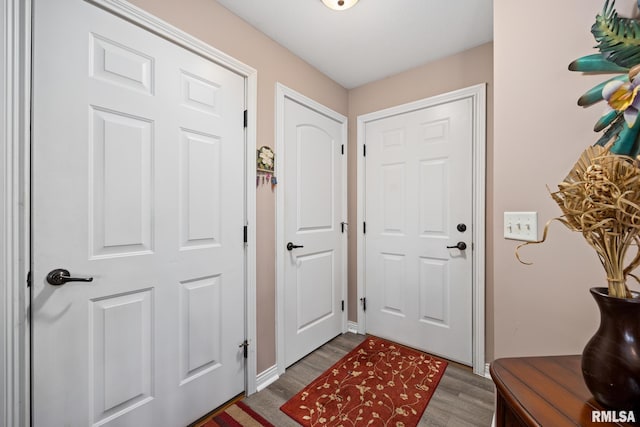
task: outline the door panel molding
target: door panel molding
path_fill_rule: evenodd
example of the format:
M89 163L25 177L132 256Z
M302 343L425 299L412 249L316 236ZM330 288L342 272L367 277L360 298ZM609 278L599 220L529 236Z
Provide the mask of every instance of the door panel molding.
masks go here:
M0 249L0 289L0 315L3 331L0 343L0 379L3 386L0 392L0 406L3 410L0 425L29 425L31 382L29 373L30 347L29 319L28 315L29 293L26 284L30 258L30 153L31 32L32 13L30 0L2 0L0 4L0 21L5 29L0 36L3 61L0 65L0 78L6 91L0 114L3 131L0 135L0 163L3 171L0 175L0 240L3 245ZM85 0L152 33L233 71L245 78L245 105L248 111L245 133L246 149L244 162L246 179L245 192L245 222L248 226L245 256L246 308L246 337L249 342L245 386L246 394L256 393L256 236L255 221L256 217L255 168L257 93L257 71L249 66L139 8L123 0Z
M473 221L477 226L473 227L472 276L473 285L472 300L473 313L472 318L472 352L474 373L483 376L485 372L485 236L486 224L485 220L486 192L486 84L480 84L447 93L358 116L357 121L357 224L357 294L360 301L365 295L365 235L363 230L365 218L365 169L366 165L364 153L366 124L373 121L463 99L470 99L472 103L473 129L473 151L472 155L473 167L472 177L473 181ZM365 315L362 304L358 304L358 333L364 334L366 330Z
M285 157L284 140L284 121L285 99L289 99L318 112L340 123L342 127L342 141L347 144L347 121L346 117L291 89L280 83L276 83L276 147L277 161L275 167L275 173L279 179L276 191L276 309L276 363L278 375L284 374L286 368L285 357L285 262L286 258L285 243L285 193L284 189L287 181L283 174ZM345 149L341 166L337 166L342 175L342 218L347 219L347 154ZM344 267L342 274L342 298L345 302L345 307L348 307L347 298L347 241L345 237L342 242L342 258L341 262ZM347 332L347 314L346 309L342 314L342 332Z

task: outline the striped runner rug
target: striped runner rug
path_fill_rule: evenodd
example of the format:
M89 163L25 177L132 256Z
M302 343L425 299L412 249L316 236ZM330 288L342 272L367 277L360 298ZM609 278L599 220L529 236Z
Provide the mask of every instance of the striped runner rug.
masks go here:
M216 415L211 419L200 426L202 427L276 427L254 411L240 400L228 407L222 412Z

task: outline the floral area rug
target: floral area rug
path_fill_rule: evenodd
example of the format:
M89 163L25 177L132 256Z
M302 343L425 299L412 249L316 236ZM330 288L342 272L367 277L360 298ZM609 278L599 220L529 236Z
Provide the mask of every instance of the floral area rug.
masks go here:
M427 354L369 335L366 340L344 357L283 405L280 409L303 426L379 426L408 427L417 425L447 366L447 362Z
M240 401L238 401L228 407L222 412L214 416L205 423L200 426L202 427L274 427L274 426L246 405Z

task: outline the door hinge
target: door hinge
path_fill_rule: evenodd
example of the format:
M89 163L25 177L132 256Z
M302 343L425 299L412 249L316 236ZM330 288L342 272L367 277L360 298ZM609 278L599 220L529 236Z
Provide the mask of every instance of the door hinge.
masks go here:
M366 222L363 222L363 234L366 234Z
M363 144L363 156L367 157L366 156L366 144Z
M344 155L344 144L342 144L341 147L341 154Z
M27 275L27 279L26 280L28 289L29 288L30 288L32 284L31 274L30 270Z
M244 110L243 115L243 126L245 129L248 125L248 110Z
M361 304L362 302L363 311L366 311L366 297L362 297L364 298L360 298Z
M345 222L341 222L341 233L344 233L345 231L345 226L348 224Z
M341 311L344 312L345 308L345 303L343 299L341 302Z
M243 228L243 243L245 243L245 245L248 241L248 227L246 224Z
M248 348L249 344L247 340L245 340L238 346L243 348L243 355L246 360L248 357Z

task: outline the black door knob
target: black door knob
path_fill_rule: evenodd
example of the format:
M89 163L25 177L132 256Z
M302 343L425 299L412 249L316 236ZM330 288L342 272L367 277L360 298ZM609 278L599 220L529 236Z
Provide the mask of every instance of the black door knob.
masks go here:
M83 278L77 277L70 277L70 272L65 269L55 269L47 274L46 279L48 283L55 286L59 286L64 284L68 282L76 281L83 282L92 282L94 278L90 277Z
M288 242L286 246L287 250L290 251L291 251L296 248L302 248L305 246L301 245L296 245L291 242Z
M448 246L446 247L450 249L452 248L456 248L462 251L465 250L466 250L467 246L465 242L458 242L456 245L452 246Z
M457 230L460 232L465 232L467 228L466 224L462 223L461 223L457 225Z

